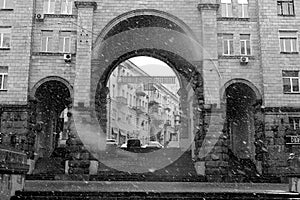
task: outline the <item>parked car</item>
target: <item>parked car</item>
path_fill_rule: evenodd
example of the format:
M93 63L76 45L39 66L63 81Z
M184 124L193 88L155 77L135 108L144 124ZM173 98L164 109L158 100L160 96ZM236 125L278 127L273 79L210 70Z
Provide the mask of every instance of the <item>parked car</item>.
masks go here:
M157 141L151 141L147 144L143 145L144 148L155 148L160 149L165 147L162 145Z
M127 147L127 143L125 143L121 145L120 148L122 149L126 149Z
M106 145L117 145L117 143L115 139L107 139L106 141Z
M120 148L126 150L130 151L132 150L134 151L142 148L141 141L138 139L128 139L127 142L121 145Z

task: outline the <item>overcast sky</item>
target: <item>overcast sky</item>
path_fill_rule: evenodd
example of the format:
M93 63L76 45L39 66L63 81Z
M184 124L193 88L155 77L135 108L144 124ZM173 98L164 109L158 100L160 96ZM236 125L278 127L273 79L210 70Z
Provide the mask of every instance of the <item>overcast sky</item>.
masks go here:
M157 59L151 57L143 56L137 56L139 57L134 57L130 59L128 59L132 62L147 73L152 76L175 76L175 74L173 70L165 63Z
M175 94L176 94L179 88L179 82L177 77L173 70L165 63L160 60L151 57L143 56L137 56L139 57L134 57L130 59L128 59L141 69L147 73L151 76L174 76L176 77L175 82L175 84L162 84L170 90Z

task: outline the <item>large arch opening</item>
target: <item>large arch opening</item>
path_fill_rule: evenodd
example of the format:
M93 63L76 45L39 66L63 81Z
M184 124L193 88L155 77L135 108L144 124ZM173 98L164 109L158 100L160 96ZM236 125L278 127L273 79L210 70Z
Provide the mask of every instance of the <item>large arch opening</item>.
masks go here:
M111 73L107 83L109 90L109 97L107 113L108 118L107 133L107 138L115 141L121 147L127 147L127 141L134 138L139 139L142 146L153 150L163 148L180 148L180 132L179 134L180 125L181 109L179 93L180 85L178 78L170 66L160 60L146 56L137 56L124 61L116 68Z
M67 86L60 81L56 80L47 80L37 86L34 96L36 101L36 104L34 108L35 118L35 123L33 131L34 131L36 136L35 143L35 148L34 146L36 164L33 173L38 174L42 173L59 174L64 172L63 155L56 155L63 149L65 149L66 141L70 136L67 129L68 119L68 110L71 104L71 92Z
M139 13L136 16L131 16L123 21L120 21L104 36L102 41L95 46L96 52L94 52L93 83L97 83L92 88L92 95L95 95L95 106L97 118L99 121L101 129L106 135L101 138L111 139L115 139L119 145L123 144L127 137L131 137L130 134L122 133L111 126L112 124L108 115L113 114L110 105L112 92L108 86L109 78L113 75L114 71L134 57L142 56L146 56L161 60L169 66L175 73L178 79L179 85L177 92L179 95L178 99L181 111L180 120L181 124L178 132L180 132L177 151L170 151L161 153L162 150L151 152L148 157L141 154L135 155L130 153L128 166L123 162L121 166L117 158L107 163L105 160L99 160L106 165L121 171L126 171L132 173L136 173L154 172L168 174L176 174L182 176L196 176L193 160L194 154L194 139L196 134L205 134L201 131L203 123L202 113L200 107L204 105L203 84L201 74L202 69L201 56L202 49L198 43L187 33L175 22L161 16L147 15ZM148 135L141 138L142 144L146 144L152 139L158 141L163 147L168 146L167 142L171 137L160 139L156 134L150 135L150 131ZM178 162L172 167L167 169L165 168L180 159L184 155L188 155L182 161ZM159 132L159 128L157 127L153 132ZM130 101L130 93L126 102ZM121 139L120 135L124 135L125 139ZM127 97L127 92L124 91L124 96ZM139 137L134 135L134 130L132 137ZM98 157L103 159L104 155ZM195 145L199 148L202 145ZM148 107L151 99L149 99ZM111 158L114 156L107 156Z

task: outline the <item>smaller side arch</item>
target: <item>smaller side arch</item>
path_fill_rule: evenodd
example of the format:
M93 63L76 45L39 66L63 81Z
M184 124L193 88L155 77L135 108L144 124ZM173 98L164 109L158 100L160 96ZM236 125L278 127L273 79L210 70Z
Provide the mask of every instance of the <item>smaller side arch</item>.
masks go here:
M64 84L68 89L69 90L71 99L73 99L73 86L65 79L58 76L47 76L49 77L45 77L40 80L34 85L30 91L30 99L34 100L35 99L35 95L38 88L43 84L49 81L58 81Z
M242 83L246 85L252 89L255 94L257 102L258 101L262 101L262 97L261 93L257 87L251 82L245 79L241 79L237 78L239 79L234 79L230 80L224 84L225 85L221 88L220 92L221 102L223 105L226 101L226 89L231 85L235 83Z

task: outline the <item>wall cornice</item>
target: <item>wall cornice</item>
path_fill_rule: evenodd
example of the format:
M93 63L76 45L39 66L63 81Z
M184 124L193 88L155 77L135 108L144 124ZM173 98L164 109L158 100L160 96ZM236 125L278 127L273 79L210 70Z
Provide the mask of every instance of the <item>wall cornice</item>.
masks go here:
M93 7L94 10L98 9L97 8L97 3L94 1L75 1L75 6L77 9L80 8L86 8Z
M220 5L219 4L205 3L201 3L199 4L198 5L198 9L199 11L204 10L218 10Z

